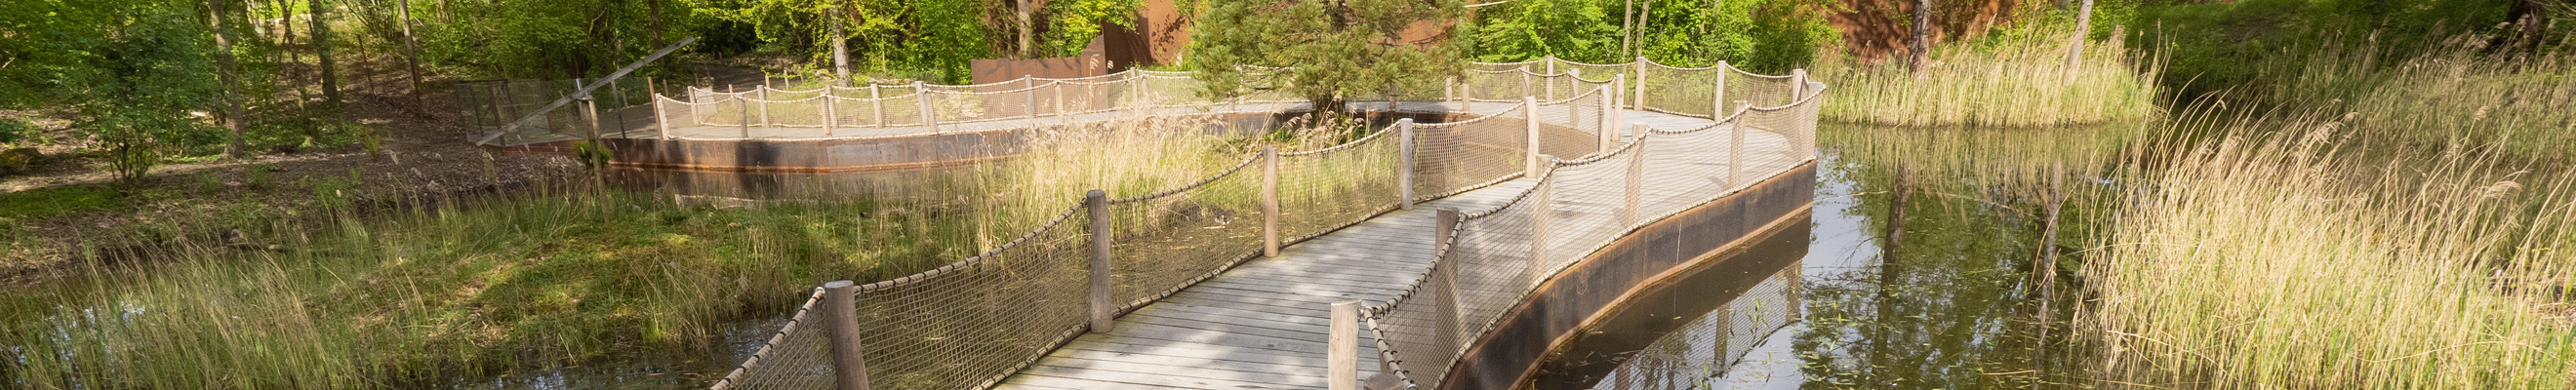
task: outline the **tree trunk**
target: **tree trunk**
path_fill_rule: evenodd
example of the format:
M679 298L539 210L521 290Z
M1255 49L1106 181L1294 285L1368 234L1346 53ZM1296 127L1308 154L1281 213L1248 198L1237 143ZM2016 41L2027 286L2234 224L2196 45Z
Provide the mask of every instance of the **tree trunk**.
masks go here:
M2070 72L2077 66L2083 54L2085 44L2089 36L2089 21L2094 2L2093 0L2082 0L2077 17L2077 23L2071 43L2070 53L2066 65Z
M842 5L835 4L826 14L831 20L831 41L833 53L832 59L836 78L834 82L837 85L847 86L849 78L848 55L846 41L846 17L842 15Z
M1031 0L1017 0L1017 14L1019 56L1022 60L1036 58L1032 45L1033 37L1031 14Z
M245 136L240 123L242 112L238 97L239 93L238 83L236 79L236 63L232 48L230 33L223 11L225 6L221 0L208 0L210 23L214 34L218 75L223 87L221 121L232 136L225 149L225 154L234 157L242 157L246 151Z
M297 96L295 102L298 120L308 138L318 138L319 134L311 121L311 114L308 103L312 98L304 87L303 81L297 78L297 73L287 72L286 78L290 88L294 90ZM271 0L281 15L281 37L284 42L282 51L288 55L288 64L301 64L301 55L291 48L295 43L292 27L292 11L283 0ZM280 67L288 70L292 67Z
M1623 20L1620 31L1622 35L1619 55L1610 62L1621 62L1616 59L1630 57L1632 47L1636 4L1636 0L1627 0L1622 11Z
M398 0L398 9L399 21L404 40L404 47L409 68L409 78L410 88L408 88L416 103L419 96L418 88L421 83L421 72L416 45L416 39L412 30L412 21L409 11L409 0Z
M1913 12L1912 41L1908 51L1911 57L1909 61L1910 72L1915 74L1919 77L1926 66L1929 48L1928 35L1930 22L1929 15L1931 0L1916 0Z
M657 47L667 46L668 42L663 39L664 28L662 19L661 0L646 0L650 14L651 32L651 46Z
M323 0L307 0L311 23L310 34L319 60L319 82L325 98L325 109L336 113L342 100L337 80L329 28L325 16Z
M1640 0L1640 10L1636 21L1635 44L1635 52L1621 59L1631 59L1642 56L1642 51L1647 44L1645 30L1651 27L1652 4L1653 0ZM1615 63L1624 61L1609 61Z

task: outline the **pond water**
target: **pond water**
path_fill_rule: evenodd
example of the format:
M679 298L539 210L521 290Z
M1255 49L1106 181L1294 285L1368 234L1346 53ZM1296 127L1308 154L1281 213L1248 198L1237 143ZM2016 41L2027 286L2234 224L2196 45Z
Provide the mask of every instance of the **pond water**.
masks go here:
M2057 162L2101 164L2121 150L2103 139L2125 136L2109 129L2035 130L1907 130L1836 126L1825 137L1809 240L1792 258L1720 263L1672 283L1706 285L1649 287L1670 290L1635 302L1658 314L1614 316L1551 357L1527 389L1703 389L1998 388L2060 387L2084 383L2089 351L2065 338L2076 300L2074 233L2061 232L2057 246L2043 249L2041 203L2029 190L2042 175L2026 169ZM1915 168L1902 221L1901 246L1892 260L1884 248L1899 164ZM2110 183L2071 173L2060 186L2071 198L2110 190ZM2061 253L2054 279L2039 260L2045 249ZM1979 144L2016 136L2042 136L2027 143ZM1706 275L1773 275L1766 278L1697 276Z
M1710 262L1717 268L1697 270L1633 302L1656 307L1616 318L1575 341L1575 349L1554 354L1528 388L1550 389L2023 388L2081 383L2086 351L2064 340L2077 286L2070 232L2052 249L2064 254L2051 281L2038 263L2043 227L2030 169L2052 162L2099 166L2121 151L2126 135L2113 129L1909 130L1829 125L1820 136L1819 182L1809 231L1781 235L1801 241L1759 250L1746 261ZM674 357L668 351L638 350L576 366L449 382L439 387L477 389L703 389L766 341L784 318L765 318L725 324L708 356ZM812 194L908 191L905 173L817 174L700 173L640 170L622 173L626 188L716 199L800 199ZM1888 262L1883 241L1899 164L1913 167L1898 256ZM2102 191L2104 181L2067 178L2070 192Z

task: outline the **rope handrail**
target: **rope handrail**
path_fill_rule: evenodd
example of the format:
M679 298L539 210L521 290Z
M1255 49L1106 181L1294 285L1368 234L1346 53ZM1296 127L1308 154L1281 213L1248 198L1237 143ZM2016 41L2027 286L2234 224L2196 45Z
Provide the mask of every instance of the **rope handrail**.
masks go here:
M1546 160L1533 165L1539 170L1533 176L1516 169L1502 173L1489 168L1452 172L1438 175L1451 175L1430 185L1428 192L1447 192L1433 196L1410 196L1402 202L1437 198L1521 179L1531 179L1535 185L1514 194L1507 201L1484 210L1461 214L1461 230L1444 232L1437 254L1444 259L1461 255L1461 231L1471 231L1466 225L1494 227L1513 223L1515 219L1492 219L1512 212L1512 215L1535 215L1525 211L1542 199L1550 199L1549 204L1602 204L1598 199L1564 202L1568 198L1541 198L1543 189L1566 187L1568 196L1598 196L1599 191L1579 188L1589 182L1602 180L1604 169L1615 166L1604 161L1627 161L1641 164L1649 148L1657 148L1650 155L1667 156L1665 149L1688 146L1676 140L1699 139L1703 142L1714 133L1705 131L1732 125L1733 128L1750 129L1745 120L1777 126L1800 118L1796 114L1812 114L1812 106L1818 104L1823 87L1819 82L1790 89L1799 95L1785 106L1739 107L1717 118L1717 124L1684 131L1648 130L1614 149L1589 154L1577 160L1560 160L1535 153L1537 133L1534 127L1529 137L1533 137L1530 144L1503 140L1517 137L1524 125L1515 122L1527 119L1529 126L1541 125L1575 128L1602 137L1600 142L1610 142L1608 125L1613 123L1607 116L1617 107L1603 105L1620 100L1605 93L1625 93L1600 85L1555 86L1550 88L1573 88L1583 91L1559 100L1529 101L1528 97L1491 114L1468 117L1456 121L1413 125L1415 137L1424 137L1427 131L1446 137L1442 149L1426 152L1466 164L1486 164L1501 153L1538 155ZM1287 233L1277 235L1294 237L1275 238L1273 246L1316 238L1337 229L1366 221L1403 205L1394 194L1369 195L1368 199L1386 196L1387 203L1354 203L1343 199L1354 191L1394 191L1381 184L1364 180L1394 181L1392 172L1378 176L1374 172L1388 167L1389 155L1420 144L1416 139L1389 135L1399 132L1392 128L1379 128L1371 134L1315 150L1278 153L1271 164L1283 164L1289 167L1279 168L1280 165L1267 165L1262 175L1252 175L1249 167L1263 162L1262 155L1248 156L1234 164L1189 183L1133 197L1097 200L1104 208L1123 210L1116 224L1142 224L1110 229L1139 229L1145 237L1127 238L1132 233L1116 233L1119 241L1116 251L1145 250L1139 252L1150 257L1158 251L1149 245L1128 244L1131 239L1143 239L1143 243L1195 236L1200 233L1170 233L1170 227L1161 227L1178 221L1171 218L1219 218L1218 224L1203 229L1242 225L1223 225L1222 219L1244 215L1262 215L1262 218L1279 218L1277 211L1246 213L1241 198L1253 179L1265 180L1265 190L1275 208L1279 190L1273 187L1283 176L1293 176L1299 185L1301 207L1320 207L1315 209L1299 208L1290 216L1304 219L1292 221L1302 227L1291 227ZM1014 80L1022 84L1017 89L999 92L964 92L919 87L921 93L937 92L939 95L906 94L916 100L887 105L885 113L877 113L877 120L886 121L887 113L910 115L910 110L919 110L922 117L900 120L946 124L960 121L991 121L1036 115L1039 108L1052 104L1051 113L1125 111L1154 112L1174 108L1210 111L1225 105L1227 107L1245 104L1244 96L1226 101L1202 101L1194 94L1170 95L1168 88L1189 88L1191 84L1146 85L1146 81L1188 79L1140 70L1123 71L1117 80L1095 84L1073 81L1049 81L1039 84L1039 78ZM861 302L876 302L878 306L862 303L863 307L882 307L868 310L894 310L876 313L881 317L867 317L865 321L922 321L944 313L930 303L913 303L953 300L938 296L939 288L997 284L995 278L1034 277L1012 275L1047 275L1046 267L1060 267L1079 245L1077 242L1094 234L1067 223L1087 211L1100 214L1101 210L1080 204L1065 209L1052 219L1014 238L977 254L930 270L856 287ZM957 380L956 386L987 386L1032 363L1047 351L1068 341L1082 329L1079 323L1068 325L1063 318L1032 314L1063 303L1046 303L1046 297L982 303L995 306L961 309L969 311L959 321L980 317L973 314L983 313L984 318L994 313L1030 312L1032 316L1049 318L1026 326L997 326L993 332L1020 332L1020 333L988 333L1010 335L1011 344L978 347L973 351L951 351L959 348L937 344L943 336L896 340L901 346L883 347L896 350L932 349L941 352L906 352L907 353L980 353L982 355L928 355L938 357L911 358L911 363L902 362L908 359L891 359L895 364L911 364L891 370L935 369L951 372L928 375ZM1205 259L1187 260L1183 267L1160 273L1133 270L1116 270L1118 280L1129 280L1130 275L1144 278L1118 288L1113 310L1124 313L1219 274L1262 254L1258 249L1241 249L1241 243L1223 244L1234 241L1208 241L1210 249L1190 249ZM1407 348L1423 348L1419 341L1397 333L1398 324L1387 322L1398 311L1412 310L1405 304L1417 301L1426 291L1429 274L1415 277L1399 295L1379 305L1370 305L1365 310L1369 331L1377 335L1380 349L1389 354L1389 360L1400 379L1419 384L1417 381L1440 381L1438 371L1431 371L1432 375L1417 375L1404 369L1409 363L1439 365L1441 349L1451 357L1464 350L1467 345L1444 345L1423 351L1428 358L1414 359L1400 354ZM811 363L790 358L781 361L773 351L792 338L786 336L793 333L812 341L812 326L795 326L823 296L820 290L799 309L789 326L754 353L754 358L746 361L717 386L742 386L749 377L769 377L760 381L812 381L790 377L814 373L810 366L794 364ZM887 328L907 335L929 331L924 336L944 333L977 334L970 328L976 324L872 322L865 326L929 327L919 329ZM1489 277L1500 277L1497 281L1552 275L1572 263L1561 261L1564 255L1551 251L1544 261L1530 263L1524 272ZM742 93L700 93L700 89L686 89L692 96L713 99L715 95L726 95L721 100L712 103L689 103L658 95L656 101L698 107L749 102L774 102L742 96ZM1105 108L1087 100L1078 107L1064 105L1071 96L1046 96L1046 92L1028 93L1053 86L1060 94L1074 88L1100 89L1104 94L1083 94L1084 99L1116 99L1120 104ZM862 106L867 100L883 101L895 98L853 99L831 96L838 88L827 88L821 97L778 102L807 102L824 100L844 103L839 116L885 108ZM929 118L934 114L930 96L949 96L949 101L963 106L964 118ZM1566 236L1574 240L1573 249L1594 249L1607 243L1593 236ZM1495 325L1499 318L1473 317L1466 325L1479 333ZM1770 128L1789 137L1793 144L1813 138L1797 133L1805 128ZM1006 287L1004 290L1058 294L1056 287ZM1400 160L1413 165L1392 165L1415 172L1426 172L1426 161ZM1605 82L1583 78L1576 70L1555 74L1577 82ZM1025 100L1010 97L983 97L984 100L962 99L955 96L996 96L1020 91ZM1787 155L1790 159L1813 157L1802 149ZM1092 230L1107 223L1095 216L1085 218L1094 224ZM1530 293L1525 285L1503 290L1519 290L1519 296ZM762 107L762 122L769 122L769 107ZM1779 116L1776 112L1804 108L1806 111L1789 111L1791 116ZM1707 191L1680 191L1680 198ZM1482 181L1463 188L1456 187L1459 182ZM1434 267L1459 267L1448 263L1435 262ZM788 364L782 368L765 368L762 365ZM842 119L826 118L824 127ZM1182 228L1184 232L1198 232L1203 228ZM1651 218L1663 218L1670 214L1657 212ZM1630 211L1639 217L1649 214L1640 210ZM748 107L739 115L749 121ZM1494 233L1482 233L1485 240L1492 240ZM1295 105L1262 109L1295 109ZM1183 234L1158 238L1153 234ZM1496 118L1511 118L1513 122L1496 121ZM1604 125L1595 130L1584 126ZM1727 183L1727 186L1739 186L1741 183ZM1453 97L1451 101L1470 101ZM1454 106L1444 106L1447 110L1456 110ZM1345 206L1334 206L1340 203L1353 203ZM1723 196L1723 191L1709 196ZM1263 228L1266 233L1276 228ZM1012 108L1014 103L1026 105ZM1573 90L1553 89L1573 93ZM1730 133L1741 137L1742 132ZM1506 138L1502 134L1516 134ZM1386 106L1393 111L1397 106ZM1031 265L1031 264L1054 264L1054 265Z
M1464 242L1465 233L1480 231L1478 226L1513 226L1517 221L1496 221L1504 225L1470 223L1532 206L1529 199L1568 175L1578 171L1598 175L1605 169L1618 169L1617 165L1601 163L1629 158L1630 197L1639 196L1635 184L1643 162L1638 154L1653 146L1662 153L1688 152L1696 146L1683 143L1687 138L1713 142L1717 137L1734 136L1738 144L1749 127L1744 121L1754 115L1770 115L1767 120L1789 120L1789 128L1766 129L1792 140L1791 163L1814 158L1800 142L1812 142L1813 112L1826 86L1810 82L1788 105L1760 107L1744 105L1717 117L1715 124L1683 131L1650 129L1619 149L1571 161L1550 161L1535 185L1514 195L1511 199L1489 209L1461 212L1456 230L1437 232L1432 268L1411 280L1399 294L1381 303L1364 307L1362 319L1396 378L1415 387L1439 385L1447 376L1446 371L1472 343L1474 336L1486 333L1502 318L1489 301L1472 318L1456 318L1471 311L1457 305L1472 304L1459 295L1445 295L1436 299L1450 302L1431 309L1422 309L1425 294L1435 294L1428 288L1435 283L1444 283L1442 295L1478 291L1471 283L1509 283L1513 286L1477 285L1487 290L1519 291L1506 301L1518 301L1535 292L1520 285L1545 281L1573 264L1571 260L1611 244L1611 239L1572 241L1571 253L1559 252L1554 241L1524 243L1549 247L1544 258L1534 258L1533 268L1522 272L1471 277L1458 271L1464 256L1496 254L1490 251L1539 250L1530 248L1490 247L1481 252L1468 250L1471 246L1495 244ZM1759 180L1751 178L1730 178L1722 188L1695 199L1689 190L1656 203L1702 204L1720 199ZM1665 207L1652 213L1636 209L1625 210L1635 219L1606 238L1630 234L1654 221L1666 218L1689 209ZM1744 172L1741 144L1725 156L1732 171ZM1589 198L1570 201L1557 199L1544 207L1601 203L1605 199ZM1452 324L1421 330L1419 321L1438 322L1448 317ZM1426 335L1399 331L1433 331L1458 333ZM1646 205L1631 197L1628 208ZM1720 128L1731 128L1738 131L1729 133L1707 131ZM1514 232L1478 233L1511 236ZM1447 314L1423 311L1447 309ZM1506 262L1522 260L1501 259Z

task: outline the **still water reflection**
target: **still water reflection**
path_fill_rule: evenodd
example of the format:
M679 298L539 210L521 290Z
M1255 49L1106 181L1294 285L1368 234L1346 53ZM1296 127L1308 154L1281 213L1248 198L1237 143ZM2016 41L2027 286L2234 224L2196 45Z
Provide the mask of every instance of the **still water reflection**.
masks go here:
M1916 193L1905 206L1903 248L1891 262L1882 250L1895 170L1882 160L1830 152L1821 159L1810 241L1788 269L1773 272L1754 264L1718 263L1712 267L1748 267L1774 275L1746 288L1702 287L1701 303L1648 302L1679 307L1705 307L1708 311L1671 315L1699 319L1664 329L1606 322L1556 358L1532 385L1542 389L1708 389L2009 388L2055 387L2076 382L2081 350L2059 345L2066 330L2066 296L2053 299L2054 313L2041 312L2038 265L2040 220L2026 211L2034 200L1997 189L2009 184L1965 178L1914 178ZM1586 351L1639 333L1661 338L1643 347L1617 351ZM2070 272L2059 266L2059 291L2066 291ZM1617 364L1615 369L1570 369L1566 367Z

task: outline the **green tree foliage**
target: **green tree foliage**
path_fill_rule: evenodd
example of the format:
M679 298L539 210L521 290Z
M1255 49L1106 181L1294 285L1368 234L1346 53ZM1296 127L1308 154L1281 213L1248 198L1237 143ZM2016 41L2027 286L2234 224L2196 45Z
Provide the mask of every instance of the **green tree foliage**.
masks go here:
M1622 53L1622 24L1630 10L1627 0L1516 0L1477 9L1471 29L1474 40L1472 55L1480 61L1511 62L1531 60L1552 56L1577 62L1612 63L1632 61L1634 54L1663 63L1681 66L1706 66L1725 59L1737 66L1775 73L1812 62L1817 48L1834 44L1837 34L1822 18L1832 3L1824 0L1636 0L1634 29L1638 38L1631 53Z
M995 0L672 0L684 3L695 13L720 23L714 27L738 26L754 33L758 50L797 53L818 63L827 62L830 55L829 25L824 10L839 6L847 22L853 69L904 74L923 74L937 82L965 82L969 77L969 60L994 57L1001 50L998 35L1005 30L986 24L1012 20L1008 9Z
M210 33L201 13L188 2L137 2L34 3L42 9L0 11L9 15L10 46L31 49L18 55L27 63L12 65L0 75L0 89L11 89L8 100L15 103L50 102L55 108L66 109L76 118L73 127L82 136L102 144L115 174L122 180L138 180L168 154L223 141L222 134L191 113L210 109L223 91L214 76Z
M1206 93L1219 99L1236 95L1249 87L1282 89L1313 102L1320 112L1340 112L1344 102L1368 96L1418 94L1439 89L1444 76L1457 74L1462 59L1448 37L1435 37L1424 42L1407 42L1399 34L1412 28L1447 28L1461 15L1462 4L1454 0L1418 1L1392 0L1217 0L1196 26L1189 62L1197 78L1207 83ZM1256 82L1247 83L1246 66L1285 68Z
M2272 101L2307 100L2326 101L2346 92L2363 90L2375 80L2360 78L2322 80L2301 76L2328 69L2367 69L2391 67L2434 50L2473 44L2495 47L2537 47L2540 40L2568 36L2566 31L2545 32L2522 45L2506 45L2522 27L2512 23L2516 8L2557 0L2249 0L2233 2L2191 3L2149 0L2138 6L2128 28L2139 42L2151 43L2171 57L2163 84L2192 98L2229 88L2236 97ZM2265 85L2280 80L2298 80L2308 86ZM2311 91L2337 91L2323 96L2291 96Z
M1041 30L1038 54L1042 57L1060 57L1076 55L1110 25L1137 28L1138 10L1142 5L1142 0L1061 0L1049 2L1034 18L1048 22Z

